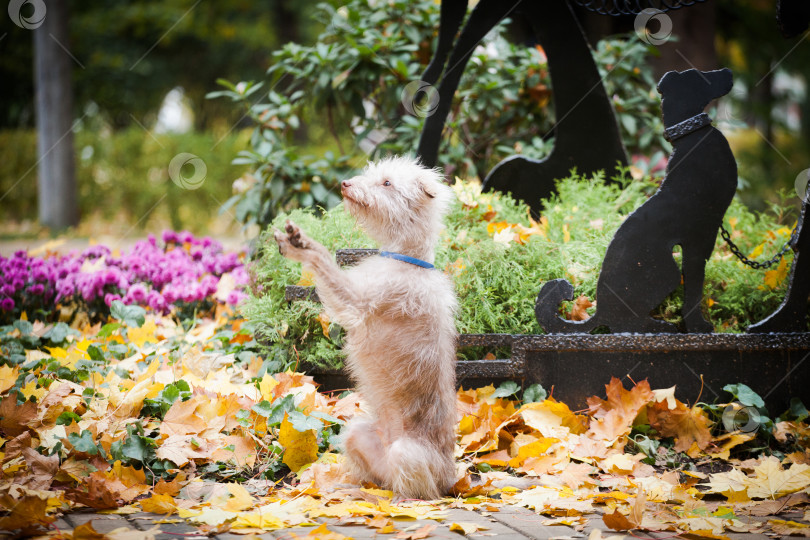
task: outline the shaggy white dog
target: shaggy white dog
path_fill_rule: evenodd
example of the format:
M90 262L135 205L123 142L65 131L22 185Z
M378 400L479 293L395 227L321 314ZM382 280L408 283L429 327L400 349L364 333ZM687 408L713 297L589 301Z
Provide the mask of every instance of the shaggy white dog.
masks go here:
M354 267L342 271L326 248L306 236L292 221L286 223L286 233L274 232L281 254L300 263L315 276L316 290L329 316L346 329L347 367L360 393L373 410L373 416L355 418L344 428L343 445L351 475L358 481L372 481L404 498L434 499L443 495L455 482L454 452L456 415L455 378L455 345L457 336L454 321L457 304L452 281L442 271L432 268L435 246L453 193L439 173L405 157L395 157L369 164L362 174L341 183L346 208L381 248L380 255L369 257Z

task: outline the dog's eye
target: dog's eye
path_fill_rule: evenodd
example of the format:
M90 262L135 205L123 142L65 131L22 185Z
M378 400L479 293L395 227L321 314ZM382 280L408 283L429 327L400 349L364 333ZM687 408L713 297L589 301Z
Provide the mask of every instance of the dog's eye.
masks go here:
M387 180L386 180L383 185L386 186L390 186L391 184L391 182Z

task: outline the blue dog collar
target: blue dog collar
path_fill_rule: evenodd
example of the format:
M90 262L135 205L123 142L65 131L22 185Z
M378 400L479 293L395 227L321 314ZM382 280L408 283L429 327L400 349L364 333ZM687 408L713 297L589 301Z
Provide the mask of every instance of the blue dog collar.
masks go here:
M392 252L384 251L380 251L379 254L380 256L397 260L408 263L425 268L430 269L435 269L434 265L422 260L401 254Z

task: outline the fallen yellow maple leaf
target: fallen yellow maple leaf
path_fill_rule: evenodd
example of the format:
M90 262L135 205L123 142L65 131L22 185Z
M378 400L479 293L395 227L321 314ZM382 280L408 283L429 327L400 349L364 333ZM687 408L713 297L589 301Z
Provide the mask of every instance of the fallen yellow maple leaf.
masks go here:
M278 382L269 373L265 373L259 384L259 388L261 395L262 399L271 402L274 400L274 396L273 391L276 386L278 386Z
M336 532L330 531L325 524L321 524L321 525L307 534L308 535L301 536L294 533L290 533L291 538L315 538L319 540L352 540L352 537L349 537Z
M775 289L784 281L788 274L788 268L786 259L782 258L777 268L773 270L765 271L764 282L767 287L771 289Z
M294 428L292 422L289 421L289 416L286 412L279 431L278 441L285 449L282 461L289 467L292 472L297 472L303 467L317 460L317 454L318 448L316 435L314 430L308 430L304 432L300 432Z
M175 501L170 495L160 494L155 494L148 498L139 501L139 502L143 511L153 513L170 515L176 512L177 508Z
M14 385L19 374L19 368L5 365L0 367L0 393L3 393Z
M754 469L754 477L748 480L748 495L752 498L775 499L779 497L805 489L810 486L810 466L803 464L794 464L788 469L783 469L779 460L774 456L768 456L761 464Z
M451 523L449 530L452 532L456 532L466 536L475 533L480 530L488 530L488 527L478 524L470 522L460 522L456 523Z

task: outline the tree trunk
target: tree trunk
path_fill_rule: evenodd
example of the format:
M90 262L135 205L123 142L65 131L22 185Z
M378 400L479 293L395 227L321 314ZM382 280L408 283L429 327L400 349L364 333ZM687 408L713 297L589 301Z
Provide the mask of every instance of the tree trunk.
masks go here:
M668 12L664 15L671 19L673 32L678 37L678 41L670 40L658 47L662 56L651 60L656 76L660 77L668 71L673 70L681 71L694 68L704 71L718 69L718 61L715 46L715 30L716 6L711 3L698 4L682 9Z
M78 210L72 125L73 117L73 102L71 74L71 57L62 47L68 48L68 6L66 0L52 0L47 3L47 12L42 25L34 31L34 72L38 162L38 206L40 223L57 230L76 225L78 221Z

